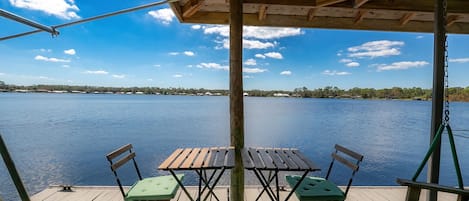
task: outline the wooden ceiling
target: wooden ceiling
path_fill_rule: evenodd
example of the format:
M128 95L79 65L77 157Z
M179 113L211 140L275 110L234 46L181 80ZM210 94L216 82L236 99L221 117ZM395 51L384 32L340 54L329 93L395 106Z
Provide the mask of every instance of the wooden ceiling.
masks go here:
M244 24L255 26L300 27L335 29L372 30L387 31L414 32L433 32L434 6L434 0L244 0ZM170 5L180 22L187 23L214 24L229 24L229 0L181 0ZM449 33L469 34L469 0L448 0L447 29Z

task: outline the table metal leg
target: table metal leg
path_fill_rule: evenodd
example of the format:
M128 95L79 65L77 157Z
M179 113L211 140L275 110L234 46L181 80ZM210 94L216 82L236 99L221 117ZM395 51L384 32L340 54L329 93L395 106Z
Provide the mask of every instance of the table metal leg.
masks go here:
M276 200L272 194L270 187L269 189L269 184L266 182L268 182L265 178L260 170L254 169L253 170L255 174L258 178L260 182L263 187L263 191L266 191L269 197L272 201L274 201ZM258 198L257 197L256 201L261 197L259 195Z
M210 186L209 186L217 171L218 170L214 170L211 175L210 178L209 177L207 181L207 177L206 170L200 171L202 172L197 172L199 175L199 182L204 182L204 187L201 191L201 192L199 196L199 201L201 196L208 187L210 190ZM219 201L219 199L213 191L212 194L215 198L218 201ZM214 188L214 187L215 186L211 187ZM221 172L220 174L222 174Z
M173 170L169 170L172 175L180 186L191 201L195 201L194 200L189 193L185 187L182 183L178 178L174 172Z
M268 186L270 186L270 184L273 180L275 177L276 179L275 174L272 176L272 171L269 171L269 175L268 178L269 178L268 182ZM267 191L263 188L262 190L255 200L256 201L258 201L264 192L265 191ZM272 191L271 191L272 193L274 192ZM262 172L261 173L262 175Z
M210 194L212 194L216 196L213 191L214 186L215 187L222 176L225 170L225 168L222 168L221 171L217 177L214 181L213 185L211 186L213 187L207 187L209 188L209 192L208 193L203 200L204 201L206 201ZM218 201L218 198L217 199Z
M289 201L288 200L295 191L299 186L301 182L302 182L309 172L309 170L306 170L305 172L300 179L296 184L291 191L287 196L285 199L285 201Z

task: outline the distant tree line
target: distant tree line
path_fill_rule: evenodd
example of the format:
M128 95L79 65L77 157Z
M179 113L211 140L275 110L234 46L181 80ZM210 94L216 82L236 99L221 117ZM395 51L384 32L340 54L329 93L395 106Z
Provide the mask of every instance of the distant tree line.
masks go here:
M380 89L368 88L359 88L343 89L333 86L326 86L328 87L313 89L311 90L306 87L302 87L296 88L292 91L280 90L246 90L244 95L262 97L286 96L304 98L342 98L365 99L402 99L427 100L431 99L432 89L423 89L419 87L406 88L396 87ZM109 87L87 86L57 85L38 85L26 86L10 85L0 80L0 91L9 92L20 90L26 90L32 92L42 92L61 91L70 93L74 92L87 93L134 93L151 94L174 95L229 95L229 90L219 89L171 88L149 87ZM448 91L450 101L469 101L469 87L450 87Z

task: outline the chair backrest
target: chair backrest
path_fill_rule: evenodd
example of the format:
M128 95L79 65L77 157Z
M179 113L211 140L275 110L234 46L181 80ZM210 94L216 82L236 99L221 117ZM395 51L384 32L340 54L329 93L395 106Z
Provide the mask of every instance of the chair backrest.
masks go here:
M126 195L122 187L121 181L118 177L117 173L117 169L119 168L131 160L132 160L138 176L140 181L141 179L142 181L142 177L139 170L136 162L135 159L136 154L132 150L132 144L127 144L117 149L106 155L106 157L110 164L110 167L114 175L119 186L121 192L124 198L125 198ZM118 156L124 155L122 154L126 153L128 154L121 157Z
M335 152L332 153L332 160L326 175L326 179L328 179L335 161L337 161L341 163L352 170L352 173L348 182L347 187L345 192L345 196L346 196L353 180L353 178L356 173L359 169L360 164L363 159L363 155L357 153L340 145L336 144L335 147ZM345 156L347 157L342 157Z

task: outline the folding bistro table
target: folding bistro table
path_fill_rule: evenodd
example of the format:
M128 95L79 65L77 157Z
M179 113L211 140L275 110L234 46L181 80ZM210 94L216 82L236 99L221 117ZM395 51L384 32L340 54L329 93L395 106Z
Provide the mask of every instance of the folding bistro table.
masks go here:
M186 148L184 149L180 148L174 151L157 169L166 170L170 172L176 180L190 200L193 201L204 201L212 194L217 201L220 201L213 191L218 182L226 169L230 169L234 167L234 147L216 147L214 148ZM194 170L199 177L198 194L196 199L192 198L183 184L176 175L174 171L182 171L184 170ZM206 190L209 190L203 200L201 200L201 197ZM211 173L207 171L211 169Z
M272 201L280 201L279 189L278 174L281 171L288 171L303 172L301 178L284 200L287 201L295 191L310 171L319 171L320 169L297 149L283 148L243 148L242 153L243 163L245 168L253 171L263 187L263 189L256 199L257 201L265 191ZM270 184L275 181L275 192ZM268 171L268 175L267 178L262 171Z

